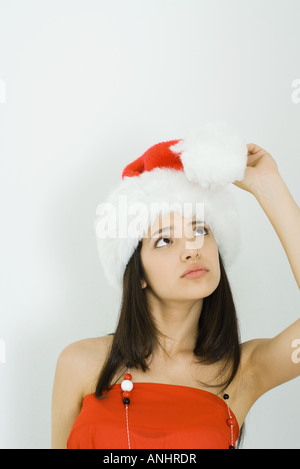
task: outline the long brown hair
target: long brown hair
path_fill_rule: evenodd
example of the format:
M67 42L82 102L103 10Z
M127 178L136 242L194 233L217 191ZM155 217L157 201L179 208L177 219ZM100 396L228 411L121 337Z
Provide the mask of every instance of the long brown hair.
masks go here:
M95 395L99 399L103 398L113 385L112 380L119 371L120 375L115 381L119 380L122 374L122 369L129 364L133 368L140 368L144 372L150 369L147 360L157 346L161 346L159 339L160 333L155 324L147 305L145 292L141 285L141 279L147 280L141 260L142 241L141 240L128 263L123 278L123 289L118 323L113 337L110 352L100 373L96 387ZM194 356L200 362L206 364L222 363L222 376L228 376L221 384L212 385L215 387L222 386L224 390L233 380L238 370L240 362L240 342L237 316L232 294L226 272L219 252L219 257L221 276L219 284L213 293L204 299L199 321L197 338L194 350ZM244 424L240 430L238 445L240 445Z

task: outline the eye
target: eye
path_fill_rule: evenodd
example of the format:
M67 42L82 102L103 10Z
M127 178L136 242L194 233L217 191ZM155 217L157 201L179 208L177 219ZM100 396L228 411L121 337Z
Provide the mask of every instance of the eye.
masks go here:
M196 228L195 232L197 232L198 230L202 230L206 233L203 234L205 235L209 234L209 231L207 227L200 226Z
M209 229L207 227L199 226L194 231L194 233L197 233L199 229L200 231L200 233L198 234L202 235L200 236L209 234ZM164 247L162 246L158 246L158 244L160 241L169 240L170 242L170 238L166 237L162 237L158 239L155 244L155 247Z
M158 247L158 243L163 240L170 240L170 238L164 237L163 238L159 238L155 244L155 247Z

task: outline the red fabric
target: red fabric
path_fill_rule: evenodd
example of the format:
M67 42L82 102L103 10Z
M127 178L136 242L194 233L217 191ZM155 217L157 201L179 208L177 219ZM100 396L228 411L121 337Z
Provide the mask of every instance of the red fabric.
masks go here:
M170 146L177 144L180 140L172 140L170 141L158 143L149 148L144 154L126 166L122 173L122 178L127 177L137 176L146 171L150 171L155 168L160 167L165 167L172 168L178 170L183 170L183 166L179 155L170 150Z
M130 403L128 409L128 418L131 449L227 449L231 443L231 431L226 421L229 417L227 405L221 398L210 392L190 387L156 383L134 383L134 387L130 394ZM98 400L93 392L84 397L81 411L74 423L69 436L67 444L68 449L128 449L128 442L126 428L126 416L120 384L115 384L104 399ZM235 443L238 437L239 429L237 421L232 411L230 412L234 421L233 434Z

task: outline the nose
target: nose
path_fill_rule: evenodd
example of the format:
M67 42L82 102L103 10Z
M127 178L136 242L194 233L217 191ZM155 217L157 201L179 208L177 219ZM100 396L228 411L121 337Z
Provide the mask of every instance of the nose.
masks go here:
M188 259L199 258L200 256L200 249L202 248L204 241L203 237L197 237L191 241L188 240L184 240L185 245L182 254L182 259L184 260Z

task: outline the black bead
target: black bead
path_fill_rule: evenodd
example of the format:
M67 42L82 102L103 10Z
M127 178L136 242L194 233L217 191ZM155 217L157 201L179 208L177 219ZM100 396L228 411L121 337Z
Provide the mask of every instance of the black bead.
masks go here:
M229 395L228 394L224 394L223 396L224 400L228 400L229 399Z
M235 449L235 447L231 445L230 444L229 449Z
M132 366L130 362L129 362L127 363L126 364L127 369L128 368L132 368Z
M124 398L123 400L123 404L126 405L126 404L130 404L130 399L128 398Z

